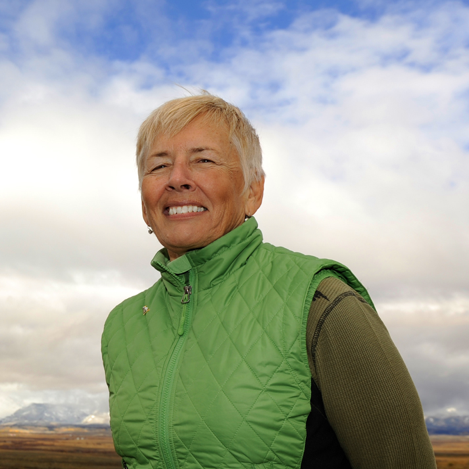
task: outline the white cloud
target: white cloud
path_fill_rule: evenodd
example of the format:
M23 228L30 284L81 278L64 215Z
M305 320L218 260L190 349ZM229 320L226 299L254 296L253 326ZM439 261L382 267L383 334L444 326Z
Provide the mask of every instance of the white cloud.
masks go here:
M15 386L21 386L22 403L50 391L59 394L68 388L103 395L103 382L98 340L107 311L123 298L150 285L158 276L148 264L159 244L147 235L141 216L134 161L134 143L138 125L154 107L171 98L186 94L172 83L206 88L239 105L258 128L264 148L267 177L265 202L257 218L267 240L303 252L336 259L349 265L369 288L412 371L428 409L448 407L463 408L463 393L467 393L467 356L461 331L467 331L469 296L467 281L469 218L468 205L469 147L467 128L469 121L469 63L467 52L469 9L460 3L447 3L402 15L398 8L374 22L324 11L302 16L289 28L251 36L249 26L243 32L249 46L227 48L224 61L211 61L203 48L210 43L208 33L174 42L161 60L114 61L75 54L72 43L59 42L54 24L63 19L66 24L78 24L76 9L53 8L49 16L39 17L48 2L33 2L16 24L16 41L23 45L23 53L0 60L0 196L9 203L0 208L2 224L0 285L2 376L4 384L0 411L21 404L8 398ZM102 12L112 4L105 2L95 7L84 5L95 15L90 29L102 23ZM175 67L169 68L161 61L174 57ZM434 385L431 373L436 373L443 384ZM2 41L11 54L11 42Z
M3 357L0 365L2 380L8 383L20 382L32 388L41 390L54 389L72 389L81 385L82 389L89 391L102 390L103 374L100 357L100 338L102 326L108 312L119 302L129 296L136 294L138 290L122 284L119 273L112 272L94 272L87 276L82 273L76 273L70 281L61 281L22 276L11 274L0 278L0 301L2 305L2 326L0 334L0 340Z

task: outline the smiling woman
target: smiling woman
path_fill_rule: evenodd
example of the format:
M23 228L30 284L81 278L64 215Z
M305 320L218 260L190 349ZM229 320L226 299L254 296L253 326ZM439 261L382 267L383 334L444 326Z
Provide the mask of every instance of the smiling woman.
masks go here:
M241 163L236 149L230 140L228 127L223 121L219 123L210 121L204 116L199 116L174 136L163 135L156 139L143 162L144 169L141 187L143 216L146 223L152 228L162 245L166 247L171 261L190 250L204 247L242 224L247 216L252 216L257 210L262 202L263 188L263 178L252 182L249 188L244 191L244 179Z
M261 205L264 186L261 152L257 133L239 109L214 96L207 94L170 101L154 111L140 127L137 150L143 217L164 248L155 255L151 264L162 274L156 285L116 306L106 322L102 339L102 354L110 396L111 425L116 451L122 456L124 468L235 469L239 468L404 469L430 469L436 466L416 389L365 288L346 267L335 261L307 256L265 243L253 216Z

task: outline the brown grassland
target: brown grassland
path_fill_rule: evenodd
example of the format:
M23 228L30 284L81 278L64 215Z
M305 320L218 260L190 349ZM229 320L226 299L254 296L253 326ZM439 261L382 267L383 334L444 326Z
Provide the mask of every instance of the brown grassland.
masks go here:
M71 427L59 427L52 429L35 427L37 428L0 428L0 469L80 469L84 468L95 469L117 469L121 468L120 458L115 452L110 431L109 429L91 429Z
M13 428L5 427L0 429L0 469L80 469L84 468L95 469L121 469L120 457L115 453L109 429L99 428L94 429L70 427L44 428ZM431 437L437 460L438 469L469 469L469 436L457 436L440 435Z
M448 435L435 435L431 437L432 444L436 455L438 469L469 469L469 435L454 436Z

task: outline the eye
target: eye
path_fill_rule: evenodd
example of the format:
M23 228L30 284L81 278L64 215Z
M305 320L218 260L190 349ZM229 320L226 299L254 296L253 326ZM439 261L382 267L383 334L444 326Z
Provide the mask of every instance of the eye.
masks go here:
M168 166L165 164L161 164L156 166L150 171L155 171L166 168Z

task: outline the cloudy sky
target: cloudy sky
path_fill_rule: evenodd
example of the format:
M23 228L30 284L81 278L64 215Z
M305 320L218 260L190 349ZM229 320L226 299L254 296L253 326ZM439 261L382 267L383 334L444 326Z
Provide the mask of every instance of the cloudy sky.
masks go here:
M106 410L107 396L100 355L100 332L109 311L125 298L153 284L158 278L149 261L160 247L141 219L134 153L136 130L149 112L167 100L204 88L241 107L260 133L267 176L265 200L257 218L267 241L309 254L337 259L351 268L369 290L416 383L427 415L442 413L469 414L469 1L297 0L205 0L0 0L0 418L31 402L76 403L90 412Z

